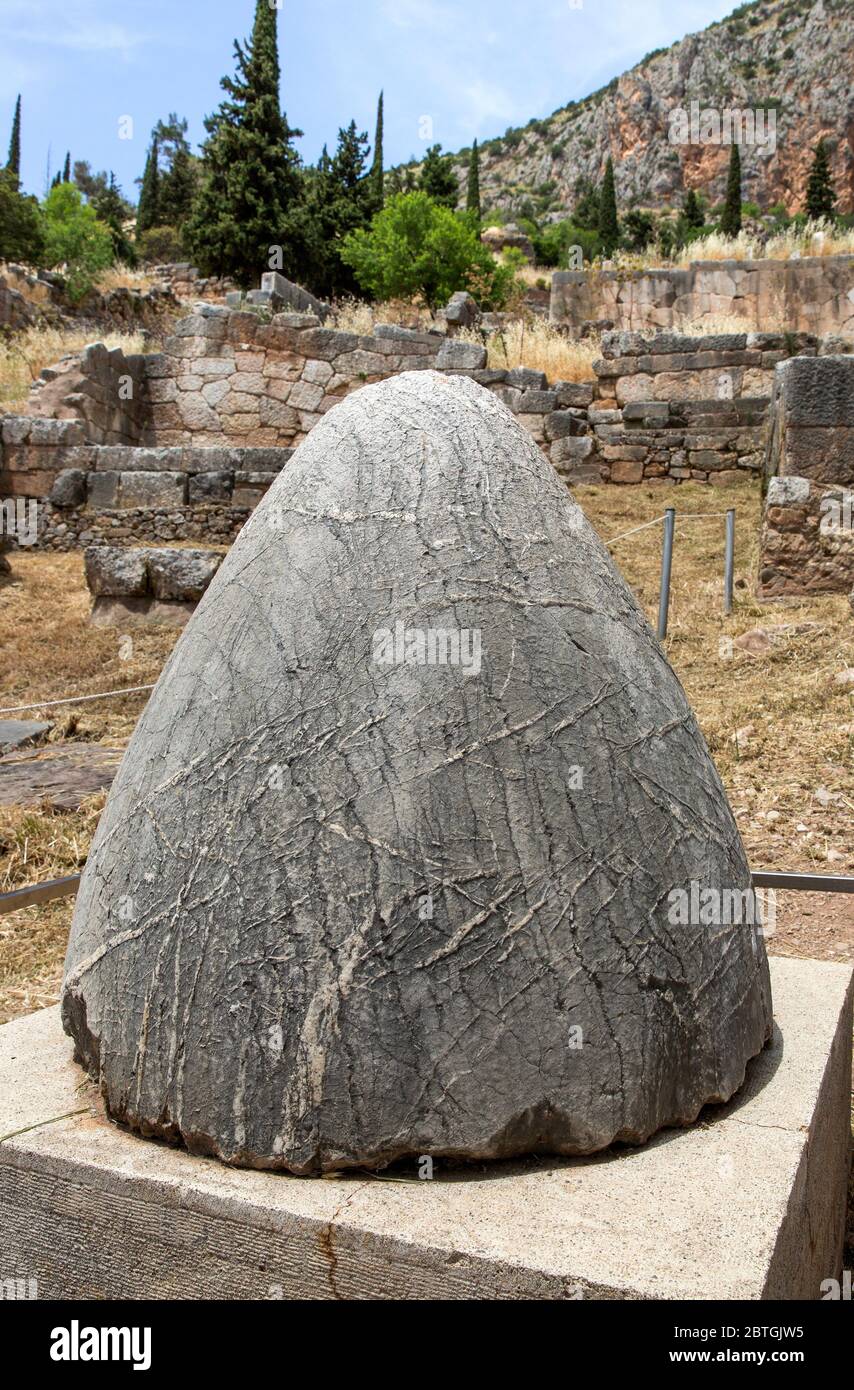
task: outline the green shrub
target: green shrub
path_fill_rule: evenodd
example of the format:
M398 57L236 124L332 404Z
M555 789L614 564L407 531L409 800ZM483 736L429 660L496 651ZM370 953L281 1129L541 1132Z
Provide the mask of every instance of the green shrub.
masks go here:
M82 299L92 287L97 274L111 264L114 258L112 239L108 228L98 220L95 210L83 201L79 190L71 184L59 184L51 189L43 205L45 232L45 263L51 268L66 264L65 275L69 297L74 301Z
M442 304L457 290L470 290L485 308L499 308L506 300L514 281L513 267L497 264L464 215L458 215L435 202L421 190L393 197L373 219L370 228L357 230L346 238L342 247L342 260L353 268L360 286L376 299L422 299L432 309Z
M157 226L149 229L138 236L136 244L137 254L141 260L156 263L172 263L184 260L187 254L182 242L178 229L172 226Z
M44 229L41 211L35 199L20 194L18 178L9 168L0 169L0 260L25 262L34 265L41 265L44 252Z
M583 260L590 262L599 254L600 248L598 235L594 230L582 228L570 220L566 220L549 224L541 231L533 235L536 262L541 265L566 269L568 265L570 248L574 246L581 248Z

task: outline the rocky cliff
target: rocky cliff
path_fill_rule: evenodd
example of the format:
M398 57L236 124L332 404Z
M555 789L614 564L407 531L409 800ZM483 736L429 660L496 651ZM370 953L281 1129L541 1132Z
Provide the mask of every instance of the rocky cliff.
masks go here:
M775 140L741 147L744 197L765 209L782 202L790 214L803 208L806 181L815 145L822 136L829 150L840 212L854 211L854 3L850 0L763 0L737 8L730 17L655 53L596 93L481 146L481 191L484 210L499 208L556 221L573 208L578 179L601 180L608 155L614 158L619 204L661 208L680 204L687 188L705 192L713 204L724 198L729 146L704 142L677 144L668 139L673 108L728 108L775 113ZM463 197L468 151L456 156Z

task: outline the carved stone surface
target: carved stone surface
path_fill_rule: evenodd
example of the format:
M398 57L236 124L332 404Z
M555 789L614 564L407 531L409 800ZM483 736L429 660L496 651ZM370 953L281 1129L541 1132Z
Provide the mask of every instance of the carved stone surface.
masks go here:
M528 434L493 395L466 379L419 370L356 392L315 426L242 531L172 654L136 730L102 816L77 899L63 990L63 1021L117 1120L235 1163L312 1173L415 1155L491 1158L533 1152L582 1153L694 1120L705 1102L728 1099L771 1032L771 998L764 944L755 927L713 912L716 899L750 890L749 867L725 794L681 687L606 551Z

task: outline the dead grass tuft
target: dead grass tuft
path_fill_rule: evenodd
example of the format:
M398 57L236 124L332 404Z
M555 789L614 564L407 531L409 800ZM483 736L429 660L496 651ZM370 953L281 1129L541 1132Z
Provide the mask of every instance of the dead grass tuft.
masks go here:
M489 336L487 341L488 365L493 368L511 368L523 366L544 372L549 381L561 380L579 382L596 380L591 364L601 356L601 345L596 337L576 341L560 332L544 319L536 318L528 321L515 320L499 331ZM481 343L482 337L473 329L457 335Z

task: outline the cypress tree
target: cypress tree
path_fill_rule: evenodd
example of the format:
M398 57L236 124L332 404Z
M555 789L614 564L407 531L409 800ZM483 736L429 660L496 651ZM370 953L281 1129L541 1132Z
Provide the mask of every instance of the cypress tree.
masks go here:
M724 211L720 223L720 230L723 235L730 237L736 237L741 229L741 165L739 148L737 143L732 143Z
M381 90L378 101L373 159L369 176L371 185L373 210L378 211L382 209L384 202L383 145L383 93Z
M369 175L364 175L368 145L367 132L358 133L354 120L348 127L339 130L337 148L331 159L325 146L316 169L311 172L302 220L306 242L306 277L312 292L328 298L357 292L358 285L352 268L341 260L340 247L345 237L351 232L368 225L375 211L375 188Z
M236 76L220 79L226 95L217 112L205 120L208 138L204 146L203 176L184 235L193 256L204 273L231 274L242 286L254 286L270 264L270 246L282 247L281 270L298 278L304 262L304 236L295 215L304 190L299 157L291 141L303 132L290 128L279 101L280 74L277 43L276 10L265 0L257 0L252 38L245 45L235 42Z
M71 183L71 169L70 152L67 152L62 175L62 183Z
M421 170L419 181L419 188L427 194L436 202L455 211L459 194L459 186L449 159L441 156L441 144L435 144L428 149Z
M834 219L836 201L828 155L824 140L820 139L816 147L807 185L806 198L806 213L811 220L825 219L830 220Z
M610 155L607 162L599 200L598 231L604 252L609 255L615 250L619 237L619 226L617 214L616 194L613 161Z
M156 135L149 150L142 182L137 213L136 226L137 235L159 224L160 181L158 159L159 149Z
M469 163L467 186L467 198L466 202L467 210L473 214L479 223L481 219L481 206L479 176L479 154L477 140L475 139L472 145Z
M17 98L13 120L7 163L6 167L13 173L16 178L20 179L20 165L21 149L20 140L21 118L21 98L20 93Z

